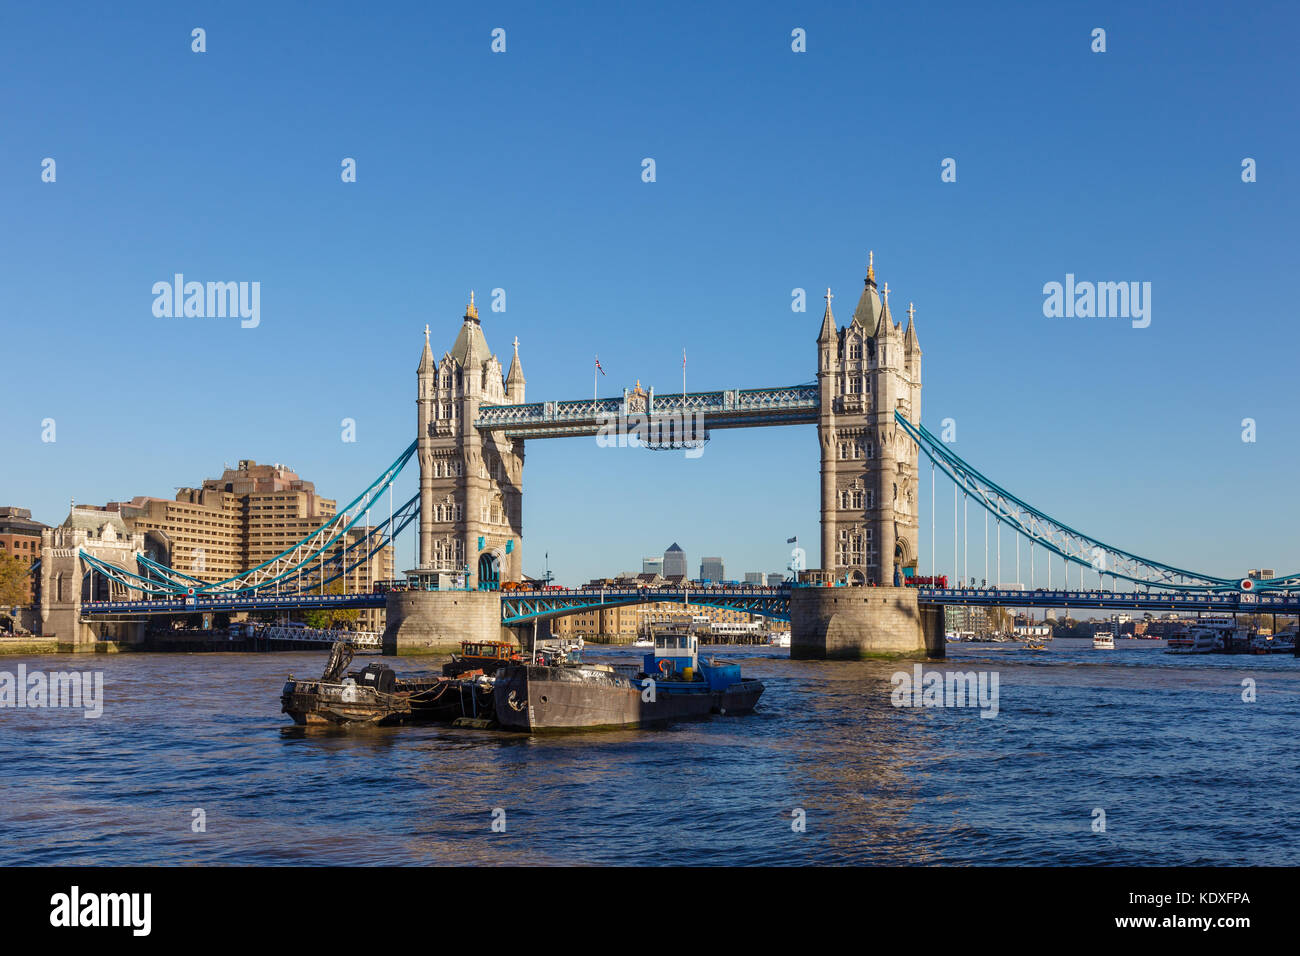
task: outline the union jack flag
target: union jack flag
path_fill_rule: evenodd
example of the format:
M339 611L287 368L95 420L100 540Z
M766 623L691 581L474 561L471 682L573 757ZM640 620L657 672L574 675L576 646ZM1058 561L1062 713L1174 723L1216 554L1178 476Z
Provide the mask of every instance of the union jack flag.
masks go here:
M596 357L595 362L595 367L602 375L606 375L605 371L601 365L599 361L598 357Z

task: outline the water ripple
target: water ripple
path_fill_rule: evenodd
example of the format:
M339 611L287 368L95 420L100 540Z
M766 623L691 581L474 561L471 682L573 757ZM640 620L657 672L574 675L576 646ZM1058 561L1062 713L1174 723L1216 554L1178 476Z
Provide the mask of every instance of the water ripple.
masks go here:
M1175 657L1146 642L1124 642L1113 652L1095 652L1083 642L1058 641L1042 654L989 646L957 647L937 669L999 673L999 714L985 720L972 708L894 708L890 675L912 665L881 662L797 662L766 650L734 652L768 686L759 713L651 730L539 738L436 727L382 728L348 733L295 730L277 710L285 672L313 673L322 655L155 655L24 659L29 669L102 669L105 676L106 713L99 721L58 710L0 710L0 757L6 769L7 799L0 808L4 864L266 864L321 863L604 864L1300 864L1300 849L1277 835L1287 832L1295 755L1291 730L1300 714L1300 663L1289 657ZM436 670L437 661L399 661L406 673ZM1255 681L1256 702L1241 699L1245 678ZM624 660L634 652L608 649L595 656ZM493 830L494 812L504 812L505 832ZM205 830L194 832L195 810L204 814ZM1093 830L1098 810L1105 815L1105 832Z

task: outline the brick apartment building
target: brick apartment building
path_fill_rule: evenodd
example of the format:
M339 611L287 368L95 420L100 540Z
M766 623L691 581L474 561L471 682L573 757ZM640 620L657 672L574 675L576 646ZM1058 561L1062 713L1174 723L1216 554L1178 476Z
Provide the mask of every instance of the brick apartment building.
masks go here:
M312 482L305 480L283 464L260 465L250 460L240 460L235 468L225 468L221 476L204 480L199 488L179 488L174 499L138 495L129 501L109 502L106 509L119 512L128 529L144 534L148 547L165 563L180 573L209 582L221 581L276 558L337 514L337 501L318 495ZM394 577L393 547L387 546L340 580L346 591L370 590L374 582ZM368 530L359 524L327 552L326 563L346 545L355 544ZM383 611L362 611L362 625L369 628L382 626ZM360 548L348 554L349 565L362 555Z
M15 556L30 566L41 557L41 532L49 526L32 519L30 510L11 506L0 506L0 555ZM36 603L38 595L38 575L30 575L28 585L28 604Z

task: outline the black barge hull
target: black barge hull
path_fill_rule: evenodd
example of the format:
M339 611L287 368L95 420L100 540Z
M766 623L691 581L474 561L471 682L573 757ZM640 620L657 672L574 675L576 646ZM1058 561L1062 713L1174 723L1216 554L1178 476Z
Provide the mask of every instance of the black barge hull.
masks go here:
M367 687L328 682L289 679L282 691L282 712L289 715L296 724L307 726L383 725L401 723L410 717L411 709L409 701L397 695L382 693Z
M713 709L715 695L706 692L676 692L657 687L651 700L644 699L641 681L608 671L584 667L553 667L534 665L508 665L497 670L493 695L497 722L504 729L528 732L615 729L661 726L672 721L706 717Z
M730 685L724 690L715 693L713 712L723 715L741 715L751 713L765 689L764 685L756 678L743 678L740 682Z
M289 715L296 724L310 726L386 725L427 722L452 722L462 717L477 718L493 715L492 688L490 684L467 680L441 678L396 681L391 692L383 692L363 685L313 680L288 680L282 692L282 712Z

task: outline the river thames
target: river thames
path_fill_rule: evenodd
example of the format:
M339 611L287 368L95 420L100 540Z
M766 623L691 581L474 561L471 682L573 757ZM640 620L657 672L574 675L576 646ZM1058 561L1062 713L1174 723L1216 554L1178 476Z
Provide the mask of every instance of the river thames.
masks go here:
M1275 865L1300 863L1300 848L1289 836L1294 819L1294 728L1300 719L1300 662L1289 656L1172 656L1160 642L1121 640L1114 651L1094 651L1086 641L1058 640L1041 653L997 644L950 646L948 661L924 664L926 670L997 672L998 713L983 719L977 707L894 707L890 676L913 663L790 661L784 649L710 648L706 652L737 659L768 687L754 715L681 724L668 729L537 737L429 726L327 731L296 729L278 709L285 674L318 677L326 653L0 657L0 671L103 670L104 714L97 720L59 709L0 709L6 799L0 807L0 864L19 864L1100 864ZM436 670L442 658L390 660L401 675ZM628 661L639 651L588 645L588 660ZM1256 700L1242 700L1248 678Z

